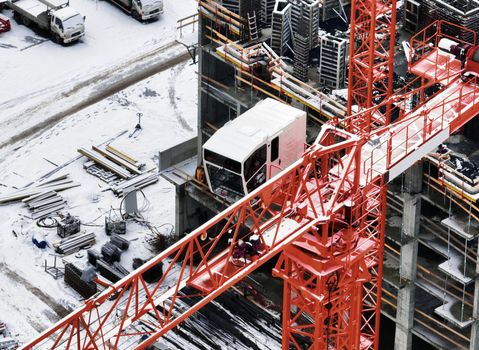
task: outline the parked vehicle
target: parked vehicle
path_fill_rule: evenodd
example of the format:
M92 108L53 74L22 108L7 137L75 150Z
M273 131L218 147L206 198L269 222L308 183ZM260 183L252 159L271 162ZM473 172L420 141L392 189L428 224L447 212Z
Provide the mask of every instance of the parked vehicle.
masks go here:
M0 33L9 31L11 28L10 22L8 18L5 16L1 14L0 15Z
M109 0L124 10L131 15L131 16L139 21L143 21L147 20L152 19L161 15L164 11L163 4L163 0Z
M8 0L6 5L14 11L14 18L17 22L30 27L37 27L47 32L55 42L62 44L70 43L78 40L84 35L85 27L85 17L81 16L79 12L69 6L69 3L63 0L59 1L51 0Z

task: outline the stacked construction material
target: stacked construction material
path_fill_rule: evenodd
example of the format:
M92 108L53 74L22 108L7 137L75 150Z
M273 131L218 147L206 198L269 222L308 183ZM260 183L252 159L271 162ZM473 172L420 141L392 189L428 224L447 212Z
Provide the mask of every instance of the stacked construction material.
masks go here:
M134 189L136 190L141 189L145 187L158 181L158 176L156 172L150 170L150 171L143 173L143 174L122 182L112 187L113 192L118 196L122 197L130 191Z
M116 283L129 273L126 269L117 262L116 262L111 265L107 262L104 260L98 260L97 263L97 267L99 274L113 283Z
M66 202L56 191L50 190L52 191L46 191L26 198L21 201L26 204L32 214L32 219L37 220L49 216L58 212L65 208Z
M74 235L73 235L63 239L53 244L57 253L67 255L74 253L78 251L83 248L93 245L95 242L95 233L79 233Z
M67 263L69 264L65 264L65 272L64 279L65 283L69 285L77 292L86 299L92 296L97 293L97 287L96 283L92 282L86 282L81 279L82 271L76 266L71 263Z
M110 171L104 169L96 165L97 164L93 161L87 161L83 166L88 173L94 176L107 183L111 183L119 180L119 177L114 173Z
M97 177L111 185L113 190L116 195L121 196L125 195L128 189L140 189L158 181L158 177L154 169L143 171L144 164L139 162L132 157L119 150L109 145L105 147L100 147L92 146L91 150L82 148L77 151L86 157L91 160L84 164L84 168L91 174Z
M81 185L73 181L69 176L69 174L64 174L43 181L39 183L32 184L26 188L4 195L0 195L0 204L9 202L18 201L26 199L26 201L33 200L37 196L44 195L49 192L57 192L76 187Z

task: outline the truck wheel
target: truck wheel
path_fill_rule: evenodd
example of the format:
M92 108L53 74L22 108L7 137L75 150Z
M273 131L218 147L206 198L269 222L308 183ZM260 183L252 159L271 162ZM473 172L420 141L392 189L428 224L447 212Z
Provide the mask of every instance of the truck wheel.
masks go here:
M55 33L53 36L53 41L58 44L62 44L62 40L60 36L58 36L60 35Z
M139 14L136 10L133 10L132 13L132 17L136 20L141 22L141 18Z
M22 24L26 26L29 26L30 22L30 21L27 17L23 16L22 17Z
M16 23L21 24L21 17L19 13L15 12L13 14L13 19L14 19Z

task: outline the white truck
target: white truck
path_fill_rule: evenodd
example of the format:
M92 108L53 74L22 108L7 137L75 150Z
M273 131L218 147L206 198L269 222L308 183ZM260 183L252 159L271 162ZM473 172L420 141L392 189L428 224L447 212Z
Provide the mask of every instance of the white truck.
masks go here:
M14 11L14 18L17 22L29 27L33 26L48 33L54 41L60 44L67 44L78 40L85 34L85 18L77 11L69 5L68 1L62 0L7 0L7 6Z
M134 18L139 21L144 21L152 19L160 16L164 11L163 4L163 0L109 0L115 4L128 13Z
M207 182L211 192L231 202L236 201L245 195L251 192L276 174L296 161L304 153L306 138L306 112L269 98L260 102L252 108L226 124L213 134L203 146L203 163Z

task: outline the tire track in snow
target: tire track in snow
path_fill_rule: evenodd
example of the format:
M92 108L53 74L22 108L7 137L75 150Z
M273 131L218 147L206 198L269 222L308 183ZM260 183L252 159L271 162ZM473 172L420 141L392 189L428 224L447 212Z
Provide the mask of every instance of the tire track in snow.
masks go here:
M170 80L169 88L168 92L170 103L173 107L176 116L181 126L186 130L193 133L193 129L185 119L182 114L180 109L178 108L176 94L176 87L175 85L176 79L181 71L185 68L186 63L182 63L184 64L179 65L173 69L171 73L172 76Z
M0 139L0 149L24 140L37 134L60 121L66 117L100 101L130 86L153 75L166 70L188 60L190 56L180 43L171 42L158 48L124 63L104 71L97 75L75 85L68 90L57 94L17 115L13 116L3 123L4 127L10 125L16 129L15 135L5 139ZM83 89L91 89L90 93L76 101L71 102L67 100L81 94ZM43 117L32 125L27 124L31 117L36 115L43 115ZM48 110L58 104L62 106L55 112L49 114Z

